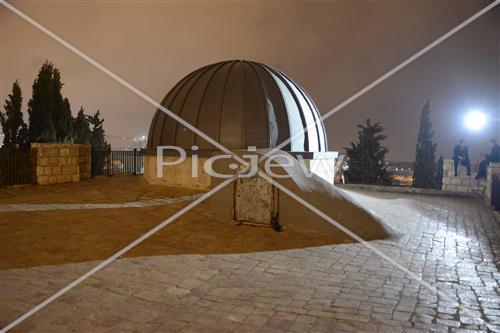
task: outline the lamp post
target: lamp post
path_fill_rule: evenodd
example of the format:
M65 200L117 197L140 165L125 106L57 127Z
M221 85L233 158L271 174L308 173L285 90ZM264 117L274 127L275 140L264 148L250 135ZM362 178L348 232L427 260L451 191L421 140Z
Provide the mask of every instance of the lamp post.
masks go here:
M486 126L488 120L486 115L485 113L478 110L473 110L471 111L465 115L464 120L464 126L467 128L472 131L478 131L482 129Z

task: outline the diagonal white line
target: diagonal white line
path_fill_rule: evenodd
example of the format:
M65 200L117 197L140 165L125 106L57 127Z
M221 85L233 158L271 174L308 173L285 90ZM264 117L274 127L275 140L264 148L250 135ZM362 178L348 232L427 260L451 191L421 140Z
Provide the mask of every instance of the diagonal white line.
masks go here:
M16 14L27 21L40 30L44 32L63 45L93 65L100 69L105 73L123 85L173 118L214 145L222 151L230 155L242 164L248 167L248 163L228 149L211 138L167 109L139 90L88 56L84 53L44 27L34 20L13 6L9 4L4 0L0 0L0 4L4 5ZM264 178L273 184L316 213L338 227L343 227L325 214L299 197L264 174ZM80 279L74 281L69 289L64 288L58 293L45 301L17 320L13 324L9 325L10 329L36 312L69 290L88 277L88 276L80 280ZM419 277L394 261L394 264L390 261L394 265L395 262L397 268L401 269L411 276L415 276L420 283L435 292L439 292L439 291L419 278ZM214 189L206 193L208 195L202 197L194 202L200 202L212 194L216 192L214 187ZM384 259L392 259L386 256L375 248L369 248L379 256L382 254ZM223 187L234 179L230 179L225 181L215 188L219 189ZM351 233L364 242L364 241L352 232ZM191 208L187 208L183 213L187 212ZM92 275L96 272L92 272L89 276ZM496 0L497 5L500 0ZM132 245L137 241L133 241ZM325 116L320 119L326 118ZM307 133L308 129L305 130ZM224 186L219 186L223 184Z
M363 246L391 264L395 267L415 280L421 285L440 296L442 300L452 303L452 304L458 301L445 292L441 291L418 275L405 267L398 262L387 255L368 242L363 239L349 229L342 225L320 210L275 180L265 173L259 170L258 175L269 182L280 190L284 192L292 198L322 218L326 221L342 231L349 236L358 242ZM483 324L492 329L492 325L481 318L476 318ZM459 304L459 309L467 309L464 304Z
M60 297L85 280L110 264L136 246L187 212L224 187L236 179L236 176L226 180L204 194L155 227L144 234L140 237L117 252L113 255L96 266L57 292L53 295L24 314L0 330L0 333L5 333L48 305L55 300Z
M282 148L293 140L313 129L321 122L325 120L366 93L411 63L461 30L495 7L500 4L500 0L497 0L476 13L452 29L398 65L380 77L351 96L322 116L310 125L298 132L269 151L261 157L262 160L274 153L278 150Z
M440 291L429 283L425 281L419 276L406 268L393 259L388 256L347 228L330 217L319 209L312 205L296 194L270 177L265 173L260 170L257 174L272 184L298 202L325 220L361 244L365 247L384 259L397 268L410 276L432 291L433 291L445 299L452 301L446 294Z
M234 157L237 161L246 166L247 164L245 161L224 146L171 111L137 88L95 60L79 49L45 27L15 7L4 0L0 0L0 4L4 6L26 21L58 42L109 76L137 95L141 97L145 100L171 117L222 151Z

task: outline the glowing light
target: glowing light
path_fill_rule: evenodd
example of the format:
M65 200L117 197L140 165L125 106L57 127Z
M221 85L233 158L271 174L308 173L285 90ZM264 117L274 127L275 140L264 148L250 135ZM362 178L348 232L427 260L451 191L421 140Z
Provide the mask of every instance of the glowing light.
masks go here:
M464 125L469 129L475 131L477 131L481 129L486 125L487 119L486 115L482 112L478 111L471 111L465 116L464 121Z

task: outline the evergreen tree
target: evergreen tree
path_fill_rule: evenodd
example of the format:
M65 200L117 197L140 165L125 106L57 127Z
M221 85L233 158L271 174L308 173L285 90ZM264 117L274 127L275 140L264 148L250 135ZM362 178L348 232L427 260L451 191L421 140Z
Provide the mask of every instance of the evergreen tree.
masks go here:
M387 137L383 133L384 129L379 122L372 124L368 118L365 125L359 124L358 143L351 143L351 147L346 148L346 153L348 161L348 169L343 173L349 183L355 183L385 185L390 184L391 179L390 174L387 170L385 163L385 159L388 149L382 146L380 142Z
M71 143L73 138L73 128L71 111L69 102L67 98L63 98L61 90L63 85L60 74L59 70L55 67L53 70L52 84L53 86L54 102L53 121L55 127L56 133L56 138L57 142L62 143Z
M18 146L20 150L29 150L31 146L30 147L29 135L29 131L27 126L24 122L21 128L18 133Z
M100 112L99 110L92 116L88 116L88 122L93 126L90 141L93 149L98 150L109 150L110 146L105 139L105 132L103 128L103 124L104 120L100 118Z
M91 138L91 134L92 134L90 129L89 122L86 115L85 116L83 107L81 107L74 122L74 142L80 144L90 144Z
M31 142L56 142L57 137L53 119L54 119L54 114L53 114L55 106L54 94L53 71L54 71L53 64L47 61L43 64L33 85L32 97L28 103L29 125L29 137Z
M439 188L441 187L443 179L443 175L444 161L442 154L438 160L436 171L436 187Z
M64 98L61 106L57 110L58 115L55 119L56 128L57 136L57 141L61 143L73 143L74 139L74 119L72 115L70 104L68 99Z
M0 122L4 136L3 143L4 147L14 147L19 144L18 138L20 130L25 126L21 109L22 105L22 94L21 89L17 80L13 84L12 89L12 93L8 95L8 99L5 100L5 106L4 104L5 113L0 111Z
M428 100L423 108L420 119L420 126L417 140L415 161L414 165L413 186L421 188L435 188L436 184L435 171L436 173L435 157L436 145L433 141L432 121L431 121L430 116L431 110L429 101Z

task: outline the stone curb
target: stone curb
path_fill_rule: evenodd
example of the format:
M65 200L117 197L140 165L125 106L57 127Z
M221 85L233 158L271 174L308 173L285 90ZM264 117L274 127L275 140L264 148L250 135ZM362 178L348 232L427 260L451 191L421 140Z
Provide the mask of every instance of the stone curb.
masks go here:
M429 189L409 187L399 186L383 186L377 185L355 184L334 184L342 189L348 190L351 189L356 189L373 191L393 193L417 194L424 195L448 196L455 197L478 198L483 198L479 193L469 192L454 192L444 191L436 189Z

